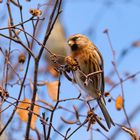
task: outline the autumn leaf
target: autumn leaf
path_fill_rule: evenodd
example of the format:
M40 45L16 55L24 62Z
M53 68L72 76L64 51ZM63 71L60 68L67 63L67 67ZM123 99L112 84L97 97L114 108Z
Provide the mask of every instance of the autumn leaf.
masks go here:
M106 76L105 79L105 81L108 85L113 86L115 84L113 80Z
M123 107L123 100L122 96L119 95L116 99L116 108L117 110L121 110Z
M3 99L5 99L9 97L9 93L0 86L0 97Z
M42 11L38 9L30 9L29 11L31 15L36 16L40 16L42 13Z
M50 64L47 68L47 70L52 76L57 77L58 77L58 73L54 68L54 66L53 68Z
M30 108L30 105L31 101L29 99L25 98L24 99L19 105L17 110L16 111L19 117L22 121L27 122L28 120L28 111L29 113L28 108ZM36 113L32 115L31 127L34 131L35 127L35 124L37 120L37 116L35 114L39 114L39 107L38 106L34 106L34 108L33 112Z
M26 57L24 53L21 53L18 57L18 62L24 64L24 63L26 59Z
M51 82L46 82L46 85L48 90L48 94L50 98L54 101L57 101L58 90L58 86L59 82L58 81L55 81Z

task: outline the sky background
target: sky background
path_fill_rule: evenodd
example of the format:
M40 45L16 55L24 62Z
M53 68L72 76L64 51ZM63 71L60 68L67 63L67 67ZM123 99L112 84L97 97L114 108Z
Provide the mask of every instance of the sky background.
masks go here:
M139 17L140 11L140 3L137 1L112 1L107 0L101 1L102 0L96 1L73 1L69 0L65 2L64 9L62 15L64 26L67 32L67 36L77 33L82 33L88 36L94 43L98 47L102 54L104 59L105 75L109 74L110 70L112 67L112 55L106 35L102 32L106 29L108 29L112 44L116 54L116 58L118 58L122 50L131 47L133 42L140 39L140 31L139 27L140 23ZM140 94L139 91L140 83L139 79L140 77L138 74L137 78L137 82L133 83L129 81L124 84L125 104L127 109L127 113L130 114L135 107L139 105ZM139 48L131 50L127 56L121 62L118 68L120 73L121 77L124 77L124 73L127 72L134 73L140 70L140 62L139 64L140 56L140 52ZM121 122L124 118L123 112L114 111L114 105L108 105L109 110L114 121L117 122ZM131 121L132 127L137 129L140 133L140 126L139 128L140 118L140 112L138 115ZM117 97L121 92L120 86L110 93L113 97ZM120 140L118 139L128 140L128 134L122 133L115 139ZM83 136L83 131L79 132L81 135L81 139L88 138ZM118 78L115 76L113 78L117 83ZM106 84L106 92L109 88ZM93 135L96 140L97 135ZM104 139L101 137L97 137L99 139ZM113 128L112 128L110 132L113 132Z
M80 33L84 34L90 38L99 49L103 56L104 60L105 76L107 76L112 69L112 54L107 37L103 32L106 29L108 29L110 37L116 56L117 61L121 53L124 49L131 48L126 56L118 65L118 70L122 78L125 78L125 73L129 71L130 75L140 71L140 48L138 47L136 48L132 47L132 42L140 40L140 27L139 29L140 21L139 17L140 13L140 2L137 0L120 0L116 1L112 0L65 0L63 4L61 16L61 22L63 25L65 30L66 38L73 34ZM134 109L140 104L140 90L139 92L140 84L140 77L138 74L134 83L130 80L124 83L125 102L126 110L129 116ZM71 97L76 97L79 93L76 87L65 78L63 76L62 80L61 93L62 98ZM107 107L114 121L115 122L121 124L125 119L123 111L116 111L115 105L112 101L111 103L107 103ZM90 137L89 132L87 132L85 128L81 128L78 132L73 135L70 140L80 139L81 140L89 140ZM36 1L27 2L23 1L23 7L25 11L29 11L30 8L36 8L37 3L44 3L44 1L34 0ZM140 112L138 112L136 116L131 121L132 128L136 129L140 135L140 126L139 128L140 120ZM132 139L125 132L121 132L115 140L119 140L121 139L125 140ZM121 95L121 90L120 85L110 93L115 99L119 95ZM61 104L72 109L72 105L79 106L79 102L72 101L72 102L63 103ZM95 131L93 131L93 139L99 139L97 140L105 139L102 135ZM104 132L107 136L111 136L118 126L114 128L112 127L109 133ZM18 22L19 17L16 10L12 12L16 16L15 23ZM112 78L115 83L120 82L116 74ZM63 113L63 115L66 119L68 117L66 112L62 111L58 111L58 113ZM105 91L108 91L111 87L106 84ZM30 14L25 14L24 19L30 18ZM61 140L61 137L53 137L52 135L52 139ZM0 9L4 11L4 4L0 5ZM56 114L56 123L59 127L59 122ZM3 22L0 27L7 25L7 22ZM84 108L81 113L86 114L86 110ZM30 26L31 25L27 26L29 33L30 31ZM23 135L22 133L16 135L22 137ZM63 130L64 132L69 126L65 125L68 127ZM76 128L74 125L69 127ZM39 78L43 80L43 77ZM95 124L95 129L97 126ZM101 112L98 113L101 114Z

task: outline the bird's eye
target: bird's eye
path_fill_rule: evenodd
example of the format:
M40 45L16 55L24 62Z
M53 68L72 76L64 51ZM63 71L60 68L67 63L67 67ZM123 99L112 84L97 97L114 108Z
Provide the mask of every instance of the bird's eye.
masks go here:
M79 37L75 40L80 40L82 38Z

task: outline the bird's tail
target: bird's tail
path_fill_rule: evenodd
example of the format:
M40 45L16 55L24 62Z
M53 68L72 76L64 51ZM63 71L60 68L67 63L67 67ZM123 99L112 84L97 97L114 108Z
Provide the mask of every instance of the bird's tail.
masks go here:
M98 100L97 99L98 105L99 105L102 112L106 121L108 127L110 130L111 124L113 125L115 125L108 112L105 106L105 104L102 98Z

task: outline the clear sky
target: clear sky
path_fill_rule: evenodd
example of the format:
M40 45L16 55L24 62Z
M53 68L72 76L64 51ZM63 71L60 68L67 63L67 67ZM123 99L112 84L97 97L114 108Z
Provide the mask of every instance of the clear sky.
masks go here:
M124 59L119 62L118 66L118 70L122 78L125 78L125 73L128 72L131 74L133 74L140 71L140 47L135 48L131 46L134 41L140 41L140 17L139 19L140 11L140 2L137 0L121 0L117 1L111 0L64 0L61 17L61 21L64 26L67 39L71 35L77 33L81 33L87 35L94 43L98 47L104 58L105 76L107 76L113 67L111 62L112 60L112 53L110 49L109 44L107 37L103 32L106 29L108 29L110 37L116 56L117 61L120 55L123 50L132 47L128 53ZM131 80L124 83L125 104L128 117L134 109L140 104L140 76L137 75L135 83ZM62 85L61 90L62 94L62 98L71 97L76 97L78 94L78 90L74 85L67 81L64 77L62 80ZM116 111L114 102L110 103L107 103L107 107L115 123L121 124L125 119L123 111ZM70 140L74 140L78 139L83 140L89 140L90 136L89 131L88 133L84 127L72 136ZM136 129L140 134L140 112L138 112L136 116L131 121L132 128ZM34 2L33 0L27 4L27 2L23 2L24 4L23 6L25 10L29 10L31 8L36 8L36 3L44 3L44 1L35 0ZM110 94L115 98L119 95L121 95L121 90L120 86L116 87ZM117 138L116 136L116 140L122 140L120 139L127 140L131 138L124 132L119 134ZM79 107L79 102L73 102L63 103L61 104L72 109L73 105ZM105 138L97 132L93 131L93 139L103 140ZM107 136L111 136L117 127L111 129L109 133L104 132ZM115 83L120 82L116 74L112 78ZM67 118L67 113L63 111L57 113L63 113L64 118ZM106 92L112 87L106 84ZM66 125L67 127L62 131L66 131L68 127L77 128L74 126L70 126ZM57 138L53 137L53 140L58 139L56 140L61 140L61 137L58 136ZM30 18L28 14L23 16L25 19ZM57 114L56 117L56 125L59 126L59 122L57 120ZM18 18L19 18L15 11L14 11L18 23ZM86 114L85 109L83 109L81 113ZM6 21L2 26L7 25ZM99 126L95 125L95 129ZM30 32L30 27L27 27L29 30Z
M105 69L105 75L109 74L109 73L112 68L111 60L112 62L112 56L108 41L106 35L102 32L106 29L110 30L109 31L111 41L116 54L116 59L120 56L121 51L132 46L131 44L135 41L140 40L140 27L139 29L140 21L139 17L140 11L140 3L137 1L114 1L108 0L100 1L102 0L96 1L90 1L92 0L86 1L82 1L76 0L78 1L67 0L69 1L65 2L64 9L62 14L62 18L64 22L64 25L66 29L67 36L77 33L82 33L88 36L94 43L98 47L102 54L104 59ZM124 84L125 102L126 108L128 115L130 114L135 107L139 105L140 99L139 89L140 85L140 77L138 74L136 82L129 81ZM118 69L122 78L125 77L124 74L126 72L134 73L140 70L140 62L139 64L140 56L140 48L130 50L128 54L119 64ZM108 104L108 108L115 122L120 123L124 120L124 115L122 111L119 112L114 109L116 105L112 104ZM140 126L139 128L140 118L140 113L138 113L131 122L133 128L137 129L140 133ZM111 94L114 98L121 94L121 89L119 85L119 87L112 91ZM120 140L118 139L128 140L128 134L122 133L115 139ZM83 140L88 137L84 136L82 130L78 133L81 134L81 139ZM104 139L98 135L94 135L94 139ZM113 78L116 83L119 79L115 76ZM106 92L110 87L106 85ZM115 129L112 128L110 132L113 133Z

